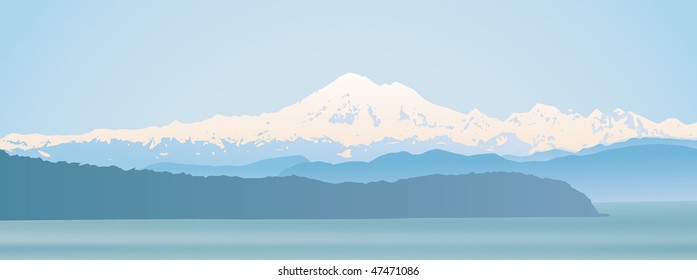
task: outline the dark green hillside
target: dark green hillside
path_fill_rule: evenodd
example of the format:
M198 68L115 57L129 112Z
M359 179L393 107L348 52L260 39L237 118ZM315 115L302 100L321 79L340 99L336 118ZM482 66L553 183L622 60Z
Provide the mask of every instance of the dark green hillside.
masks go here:
M563 182L514 173L493 173L450 176L434 175L398 181L394 183L381 182L365 184L357 183L332 184L300 177L275 177L260 179L246 179L235 177L198 177L187 175L132 170L125 171L115 167L100 167L63 163L51 163L36 159L8 155L0 150L0 219L10 220L23 219L273 219L299 218L308 219L461 217L595 216L599 215L588 198Z

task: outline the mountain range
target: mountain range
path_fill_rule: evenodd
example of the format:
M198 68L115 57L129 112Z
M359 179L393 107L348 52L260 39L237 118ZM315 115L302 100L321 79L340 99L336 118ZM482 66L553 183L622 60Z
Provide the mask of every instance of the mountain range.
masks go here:
M0 140L0 148L13 154L42 158L52 161L65 161L126 168L140 168L162 162L204 165L239 165L270 158L300 155L310 160L334 163L349 161L368 161L388 153L400 152L421 153L436 149L467 155L492 153L514 157L524 157L548 151L574 152L600 145L606 145L639 138L697 139L697 124L685 124L676 119L654 122L634 113L617 109L611 112L594 111L586 116L572 112L563 112L552 106L537 104L528 112L511 114L508 118L501 120L488 116L476 109L466 113L433 104L405 85L398 83L377 85L364 76L348 73L300 101L276 112L252 116L217 116L198 122L185 124L177 121L165 126L131 130L121 129L99 129L80 135L8 134Z
M495 171L518 172L562 180L570 184L587 195L596 202L697 200L697 174L694 170L697 165L697 149L683 146L667 145L642 145L618 148L587 155L572 155L545 161L515 162L493 154L466 156L439 150L435 150L416 155L404 152L388 154L369 162L349 162L337 164L318 162L301 163L283 171L280 176L296 175L329 182L364 182L385 181L392 182L400 179L435 174L457 174L482 173Z
M560 151L541 153L539 157L510 159L493 154L486 154L467 156L440 150L433 150L420 154L413 154L406 152L390 153L368 162L352 161L336 164L321 162L310 162L302 157L288 157L269 159L243 166L211 166L162 163L149 166L145 169L203 176L215 176L219 175L256 178L296 175L333 183L350 182L369 182L384 181L393 182L401 179L438 174L460 174L494 172L499 171L518 172L556 179L564 180L585 193L595 201L658 201L697 200L697 174L692 170L697 164L697 141L661 139L636 139L608 146L599 146L582 150L572 156Z
M287 169L298 164L309 162L307 159L301 156L290 156L288 157L275 158L263 160L246 165L236 166L211 166L186 164L170 163L166 162L158 163L148 166L144 169L155 171L168 172L175 174L182 173L197 176L224 176L248 178L260 178L277 176Z

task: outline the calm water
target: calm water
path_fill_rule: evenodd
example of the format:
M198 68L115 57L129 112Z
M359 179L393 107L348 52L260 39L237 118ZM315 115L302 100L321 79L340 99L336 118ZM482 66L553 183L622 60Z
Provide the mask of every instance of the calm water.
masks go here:
M612 216L596 218L527 218L439 219L363 220L159 220L149 221L135 220L111 221L0 221L0 259L697 259L697 202L672 202L668 203L597 203L598 210Z

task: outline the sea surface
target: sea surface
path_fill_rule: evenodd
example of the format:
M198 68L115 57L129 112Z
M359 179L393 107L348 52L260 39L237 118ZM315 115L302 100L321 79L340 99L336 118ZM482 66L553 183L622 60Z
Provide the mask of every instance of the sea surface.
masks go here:
M577 218L490 218L434 219L355 220L129 220L73 221L0 221L0 259L697 259L697 202L644 202L640 203L596 203L597 209L609 217Z

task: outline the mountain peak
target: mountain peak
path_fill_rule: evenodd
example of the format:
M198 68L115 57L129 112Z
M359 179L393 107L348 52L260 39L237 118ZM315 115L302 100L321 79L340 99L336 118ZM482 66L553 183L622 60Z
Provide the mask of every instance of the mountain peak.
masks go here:
M179 126L183 125L183 123L175 119L176 120L174 120L171 122L170 122L169 126Z
M676 126L684 126L685 124L679 120L675 118L670 118L666 119L663 122L659 123L663 125Z
M537 103L532 107L531 112L547 113L551 113L556 114L560 113L559 109L553 106L540 103Z
M468 114L467 112L467 116L473 117L476 118L482 118L487 117L486 114L485 114L478 109L477 108L473 108Z
M623 110L619 108L617 108L612 111L612 112L618 115L624 114L627 113Z
M340 76L333 81L330 85L338 84L345 85L361 85L365 84L376 85L374 82L365 76L350 72L349 72Z
M370 105L374 107L380 104L400 103L399 102L412 104L426 101L414 90L403 84L396 82L388 84L378 84L366 77L361 75L350 72L340 76L332 82L306 98L302 102L309 103L325 103L326 101L349 100L355 105L359 103ZM343 101L340 101L341 105L343 106Z
M603 112L600 110L596 108L588 115L588 118L593 119L598 119L602 117L603 116Z
M319 95L320 96L331 96L342 97L347 94L352 95L375 91L379 86L368 78L354 73L349 72L340 76L311 96Z

